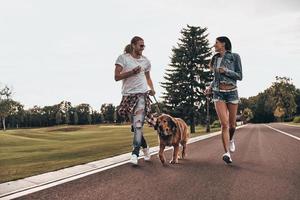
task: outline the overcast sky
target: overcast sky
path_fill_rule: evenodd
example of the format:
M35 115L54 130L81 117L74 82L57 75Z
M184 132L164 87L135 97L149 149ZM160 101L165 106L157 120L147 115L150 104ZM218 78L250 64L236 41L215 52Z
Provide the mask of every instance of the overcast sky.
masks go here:
M188 25L207 27L211 46L215 42L215 38L222 35L226 35L231 39L233 46L233 51L239 53L242 60L244 79L238 84L240 97L247 97L256 95L271 85L276 76L287 76L293 79L293 83L300 89L300 0L255 0L251 1L225 0L204 1L200 0L111 0L107 1L77 0L0 0L0 83L13 87L14 93L13 98L21 102L27 108L37 105L42 106L56 104L63 100L71 101L73 105L88 103L95 109L99 109L102 103L108 103L119 104L121 97L121 82L114 82L114 62L125 46L133 36L138 35L144 38L146 46L144 53L150 60L152 64L151 74L159 97L163 89L159 84L163 79L166 67L170 63L171 49L178 41L181 29Z

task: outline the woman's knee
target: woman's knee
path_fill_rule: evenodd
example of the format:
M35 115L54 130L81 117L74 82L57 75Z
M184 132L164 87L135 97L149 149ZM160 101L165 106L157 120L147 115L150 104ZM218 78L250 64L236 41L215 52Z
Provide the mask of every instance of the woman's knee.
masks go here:
M221 121L220 124L221 124L221 128L224 129L228 129L229 128L229 124L228 121Z

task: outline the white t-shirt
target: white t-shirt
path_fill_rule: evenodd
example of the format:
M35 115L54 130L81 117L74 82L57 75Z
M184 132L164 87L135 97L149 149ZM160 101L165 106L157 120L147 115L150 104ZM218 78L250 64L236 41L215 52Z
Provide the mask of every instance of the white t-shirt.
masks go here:
M144 56L142 56L138 59L134 58L129 54L121 54L117 59L115 63L116 64L121 65L124 69L120 72L122 73L130 71L136 67L140 65L141 69L140 73L134 75L122 80L122 95L126 96L132 94L140 93L144 93L148 91L147 81L146 79L145 72L149 72L151 68L151 64L149 60Z

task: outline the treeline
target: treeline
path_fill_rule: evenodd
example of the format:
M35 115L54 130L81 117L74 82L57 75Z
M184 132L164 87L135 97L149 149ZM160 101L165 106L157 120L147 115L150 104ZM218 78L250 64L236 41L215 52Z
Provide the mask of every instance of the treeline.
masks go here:
M89 104L84 103L76 106L72 106L71 102L63 101L58 104L51 106L47 106L43 107L35 106L29 109L24 109L24 106L18 102L14 102L12 109L0 126L2 128L5 126L9 128L13 128L40 127L44 127L64 124L73 125L79 125L92 124L124 122L122 118L117 115L115 106L111 104L103 104L99 110L93 110Z
M239 109L244 112L248 112L242 114L246 117L249 117L249 120L254 123L282 122L285 121L293 121L296 116L300 116L300 89L295 87L290 78L284 77L276 77L276 81L268 88L262 92L255 96L247 98L241 98L241 104ZM296 119L295 122L299 122Z

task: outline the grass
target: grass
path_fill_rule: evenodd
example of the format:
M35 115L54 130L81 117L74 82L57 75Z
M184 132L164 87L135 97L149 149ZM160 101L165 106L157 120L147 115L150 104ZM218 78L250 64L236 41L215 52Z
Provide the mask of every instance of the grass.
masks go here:
M87 125L83 126L59 126L47 128L22 129L10 130L0 133L0 183L14 180L56 170L93 161L129 152L132 150L132 136L129 125ZM158 141L157 135L152 128L145 126L144 131L145 138L150 146L158 146ZM193 137L205 134L205 127L196 127L196 133L190 136ZM219 129L211 129L212 132Z
M288 122L287 124L298 126L300 126L300 123Z

